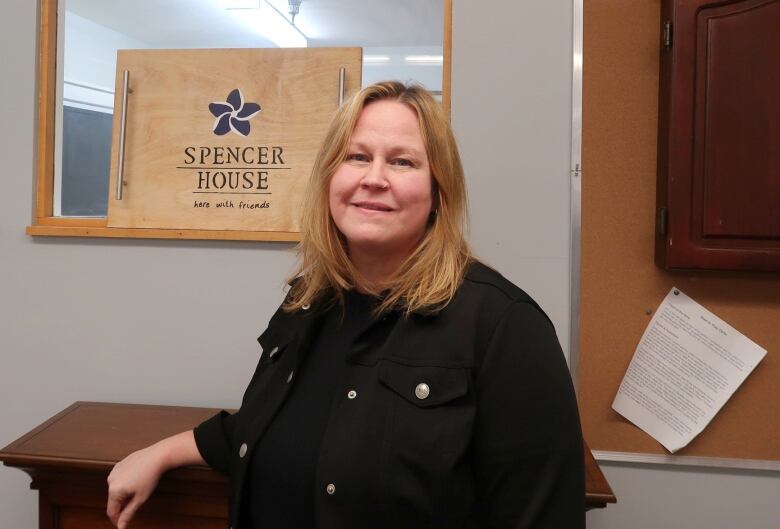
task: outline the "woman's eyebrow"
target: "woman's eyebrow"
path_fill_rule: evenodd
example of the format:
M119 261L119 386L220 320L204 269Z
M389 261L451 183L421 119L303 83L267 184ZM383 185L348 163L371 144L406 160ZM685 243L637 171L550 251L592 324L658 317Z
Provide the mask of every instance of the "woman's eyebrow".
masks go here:
M400 145L391 148L388 152L393 155L402 154L408 155L414 157L425 158L424 152L419 149L412 146L404 145Z
M394 156L399 154L403 154L418 158L427 158L423 151L413 145L404 143L391 146L387 151L388 155ZM347 149L370 151L371 149L365 142L358 140L350 140L347 145Z

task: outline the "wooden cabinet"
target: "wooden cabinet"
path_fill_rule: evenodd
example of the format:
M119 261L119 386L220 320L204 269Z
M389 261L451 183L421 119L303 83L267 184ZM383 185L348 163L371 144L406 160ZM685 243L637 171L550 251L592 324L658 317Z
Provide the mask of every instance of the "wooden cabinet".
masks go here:
M85 402L77 402L0 451L0 459L5 465L20 468L32 476L31 488L39 491L39 529L109 529L113 527L106 516L107 488L106 479L114 464L132 452L173 434L190 429L215 413L217 409ZM228 486L225 478L206 467L188 467L171 471L163 477L154 494L138 512L132 524L132 529L226 529L228 525ZM586 509L603 507L616 501L615 497L589 450L586 447Z
M20 468L32 476L31 488L39 491L39 529L113 529L105 513L107 498L106 478L114 464L132 452L168 436L191 428L218 411L214 409L82 402L77 402L0 451L0 458L6 465ZM132 525L133 529L226 529L228 525L227 480L207 467L187 467L170 472L163 477L154 495L139 511Z
M657 215L656 264L668 269L696 269L780 272L780 30L780 0L664 0L662 10Z

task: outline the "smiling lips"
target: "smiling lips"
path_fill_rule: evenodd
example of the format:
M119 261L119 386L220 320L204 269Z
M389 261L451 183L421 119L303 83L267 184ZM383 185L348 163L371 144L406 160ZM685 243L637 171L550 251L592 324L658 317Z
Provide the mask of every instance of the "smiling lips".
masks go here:
M353 205L362 209L375 211L388 212L394 209L384 204L377 202L361 201L359 202L354 202Z

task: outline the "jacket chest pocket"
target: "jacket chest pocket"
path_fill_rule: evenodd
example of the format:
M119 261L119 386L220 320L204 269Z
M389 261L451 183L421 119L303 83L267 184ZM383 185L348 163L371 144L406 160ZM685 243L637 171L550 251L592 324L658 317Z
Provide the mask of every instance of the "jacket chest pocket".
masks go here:
M451 514L452 507L444 500L451 497L450 488L458 487L464 490L464 473L468 472L466 464L474 420L474 393L470 381L470 369L432 366L411 366L384 359L379 362L378 369L381 397L386 402L389 413L385 439L382 449L383 485L386 495L391 527L411 527L407 514L417 521L415 527L440 527L441 516Z
M393 448L405 453L456 452L465 449L469 439L473 420L473 400L470 389L469 370L462 367L412 366L384 360L379 363L378 376L381 384L387 389L386 398L390 399L393 417L390 434Z

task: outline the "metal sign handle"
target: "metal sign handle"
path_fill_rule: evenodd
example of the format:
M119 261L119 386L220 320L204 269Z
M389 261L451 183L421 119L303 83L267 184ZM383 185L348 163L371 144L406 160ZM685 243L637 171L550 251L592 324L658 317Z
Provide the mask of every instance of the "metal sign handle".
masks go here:
M120 123L118 155L118 162L116 182L116 200L122 200L122 193L124 181L124 161L125 141L126 119L127 101L129 89L129 71L124 69L123 76L122 101L120 115Z
M338 101L339 107L343 104L345 97L345 68L341 67L339 70L339 97Z

